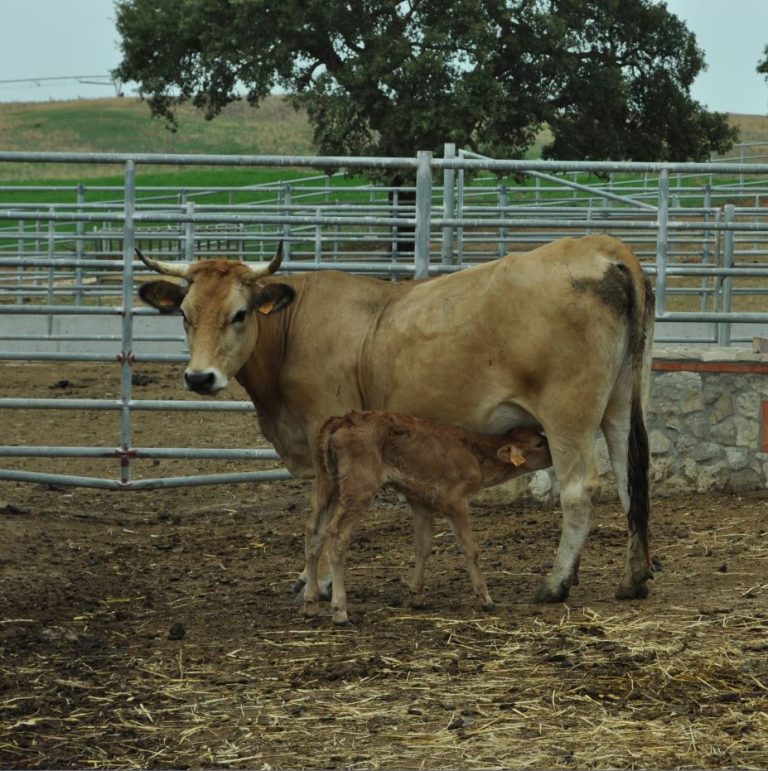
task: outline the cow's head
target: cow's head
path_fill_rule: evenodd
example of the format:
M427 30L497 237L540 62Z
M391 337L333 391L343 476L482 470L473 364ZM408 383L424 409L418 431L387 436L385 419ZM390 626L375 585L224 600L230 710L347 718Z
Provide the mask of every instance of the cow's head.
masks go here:
M503 443L497 451L497 457L505 462L510 463L524 472L545 469L552 465L552 459L546 437L540 432L530 428L515 428L507 432L503 438Z
M185 279L186 285L164 280L151 281L140 286L139 296L146 303L164 313L181 312L190 350L190 362L183 376L189 389L202 394L212 394L225 388L230 380L246 363L256 343L260 315L270 315L290 304L295 296L293 288L281 283L264 283L261 279L275 272L282 261L282 243L271 262L254 265L232 260L202 260L192 263L166 263L146 257L137 249L138 256L149 268L162 274Z

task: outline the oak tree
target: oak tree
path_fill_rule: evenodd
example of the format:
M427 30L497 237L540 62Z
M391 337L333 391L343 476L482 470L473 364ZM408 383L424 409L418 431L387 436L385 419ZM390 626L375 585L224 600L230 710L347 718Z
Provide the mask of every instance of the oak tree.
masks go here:
M690 86L706 64L692 32L658 0L301 0L118 0L115 7L123 59L113 74L124 82L135 81L154 114L174 122L174 106L189 100L212 118L231 101L244 97L253 105L278 88L309 114L318 153L330 155L412 155L421 148L440 152L445 141L497 157L521 157L544 124L553 132L544 157L569 159L704 160L713 152L727 150L738 136L723 113L710 112L690 97Z

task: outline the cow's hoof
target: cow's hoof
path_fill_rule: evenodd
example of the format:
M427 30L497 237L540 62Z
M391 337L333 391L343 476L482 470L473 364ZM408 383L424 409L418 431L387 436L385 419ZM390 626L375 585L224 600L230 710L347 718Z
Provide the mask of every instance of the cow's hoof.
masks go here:
M481 602L481 608L483 612L490 613L495 613L496 609L495 603L491 600L487 602Z
M413 593L413 592L409 594L409 606L415 609L423 609L426 605L426 601L424 593Z
M649 593L649 588L644 581L633 584L622 582L617 589L615 594L615 598L620 600L633 599L644 599L648 597Z
M568 598L570 586L565 582L561 582L554 588L545 581L539 588L534 597L534 602L539 603L555 603L564 601Z

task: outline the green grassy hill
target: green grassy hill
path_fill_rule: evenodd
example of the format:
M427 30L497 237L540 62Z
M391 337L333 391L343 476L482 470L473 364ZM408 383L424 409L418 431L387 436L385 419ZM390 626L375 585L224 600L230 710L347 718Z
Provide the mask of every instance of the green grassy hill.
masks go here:
M114 98L38 103L0 103L0 150L37 151L245 154L266 155L315 155L312 143L312 129L304 113L295 111L284 97L271 96L256 109L243 102L231 104L214 120L206 121L200 112L190 106L181 106L178 111L179 128L176 132L170 131L162 119L151 118L146 103L134 98ZM0 184L38 181L61 182L99 178L106 183L121 183L123 170L115 166L76 165L2 164L0 168ZM237 184L240 176L246 184L243 170L229 170L224 178L220 170L199 169L179 172L178 184L210 184L215 184L210 178L214 173L216 184ZM731 121L740 127L742 142L768 141L768 116L732 115ZM529 153L529 157L537 157L549 136L545 129ZM153 183L159 176L150 172L142 179L145 184ZM289 176L282 171L277 175L283 178Z
M147 105L138 99L120 98L39 103L0 103L0 149L14 151L118 152L283 155L315 155L312 143L312 130L304 114L293 109L284 98L268 97L257 109L243 103L232 104L213 121L206 121L200 112L188 105L178 110L178 131L169 131L163 119L151 118ZM0 181L17 182L29 179L65 180L112 176L116 167L77 166L26 164L22 166L3 164L0 168Z

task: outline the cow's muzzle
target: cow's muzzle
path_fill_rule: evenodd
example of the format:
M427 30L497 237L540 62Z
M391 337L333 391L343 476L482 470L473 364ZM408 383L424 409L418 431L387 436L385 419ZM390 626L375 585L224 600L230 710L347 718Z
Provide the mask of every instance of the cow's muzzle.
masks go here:
M227 381L217 371L213 370L193 371L187 370L184 374L185 383L188 389L197 393L204 394L210 394L219 391L227 385Z

